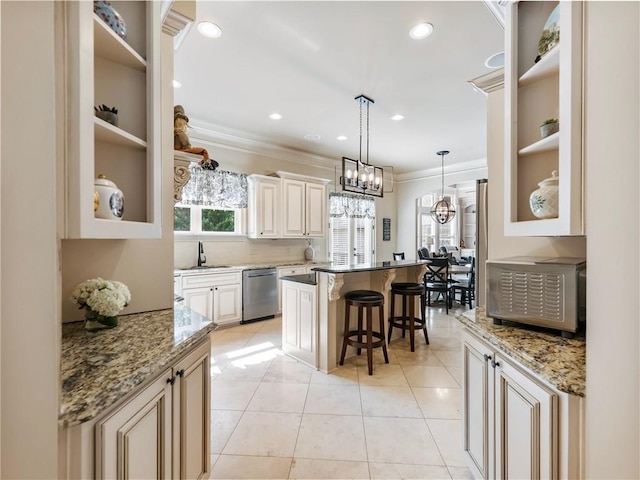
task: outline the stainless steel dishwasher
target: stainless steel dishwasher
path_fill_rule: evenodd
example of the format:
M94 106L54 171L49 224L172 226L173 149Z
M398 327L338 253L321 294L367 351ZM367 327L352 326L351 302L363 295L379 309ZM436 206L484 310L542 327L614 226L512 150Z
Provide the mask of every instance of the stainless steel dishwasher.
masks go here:
M265 269L243 270L243 282L242 286L243 296L243 308L242 323L270 318L274 317L277 311L278 306L277 297L277 270L273 268Z

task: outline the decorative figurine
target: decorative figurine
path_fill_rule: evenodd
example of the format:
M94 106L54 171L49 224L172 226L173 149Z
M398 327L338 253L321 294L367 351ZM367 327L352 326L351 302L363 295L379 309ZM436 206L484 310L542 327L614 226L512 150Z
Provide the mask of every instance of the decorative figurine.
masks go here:
M174 149L200 155L204 157L198 164L204 169L215 170L219 164L214 160L210 159L207 150L201 147L192 147L188 138L187 131L189 119L185 114L184 108L180 105L174 105Z

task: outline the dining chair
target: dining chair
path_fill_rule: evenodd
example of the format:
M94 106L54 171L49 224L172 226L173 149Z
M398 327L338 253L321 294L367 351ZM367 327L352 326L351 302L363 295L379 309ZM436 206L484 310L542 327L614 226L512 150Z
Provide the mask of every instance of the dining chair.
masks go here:
M460 291L460 302L463 306L468 303L469 308L473 308L472 300L475 300L475 257L470 257L470 269L466 279L459 280L459 281L452 285L452 296L454 301L456 298L456 293Z
M393 257L394 261L400 260L404 260L405 259L405 255L404 252L400 252L398 253L393 253Z
M418 258L421 260L425 260L430 258L430 253L427 247L420 247L422 248L418 249Z
M443 295L447 315L449 309L452 305L452 287L457 281L449 279L449 259L445 257L439 258L431 258L427 265L427 271L424 276L424 284L426 289L427 305L431 307L431 292L437 292L438 296Z

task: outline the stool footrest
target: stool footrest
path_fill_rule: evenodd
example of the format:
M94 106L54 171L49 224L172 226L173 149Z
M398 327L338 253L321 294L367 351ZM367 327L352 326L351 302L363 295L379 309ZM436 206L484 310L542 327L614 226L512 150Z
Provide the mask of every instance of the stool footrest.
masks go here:
M349 331L347 335L345 335L345 340L347 344L357 348L366 348L368 345L366 341L358 341L349 337L360 335L366 339L366 331L352 330L354 331ZM379 340L377 340L372 342L372 347L378 347L384 345L385 343L384 335L379 332L372 332L371 335Z

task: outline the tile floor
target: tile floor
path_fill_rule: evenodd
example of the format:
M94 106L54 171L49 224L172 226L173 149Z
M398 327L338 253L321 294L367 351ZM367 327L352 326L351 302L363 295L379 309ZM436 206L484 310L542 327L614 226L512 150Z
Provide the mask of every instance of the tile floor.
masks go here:
M281 318L219 330L212 334L212 424L211 429L212 479L472 479L462 454L462 431L460 323L455 320L456 308L446 316L443 309L428 308L430 345L425 345L422 335L417 335L416 352L410 352L408 338L393 341L389 348L389 364L385 364L380 349L376 350L373 376L367 375L366 354L348 359L336 372L326 375L294 360L281 352Z

